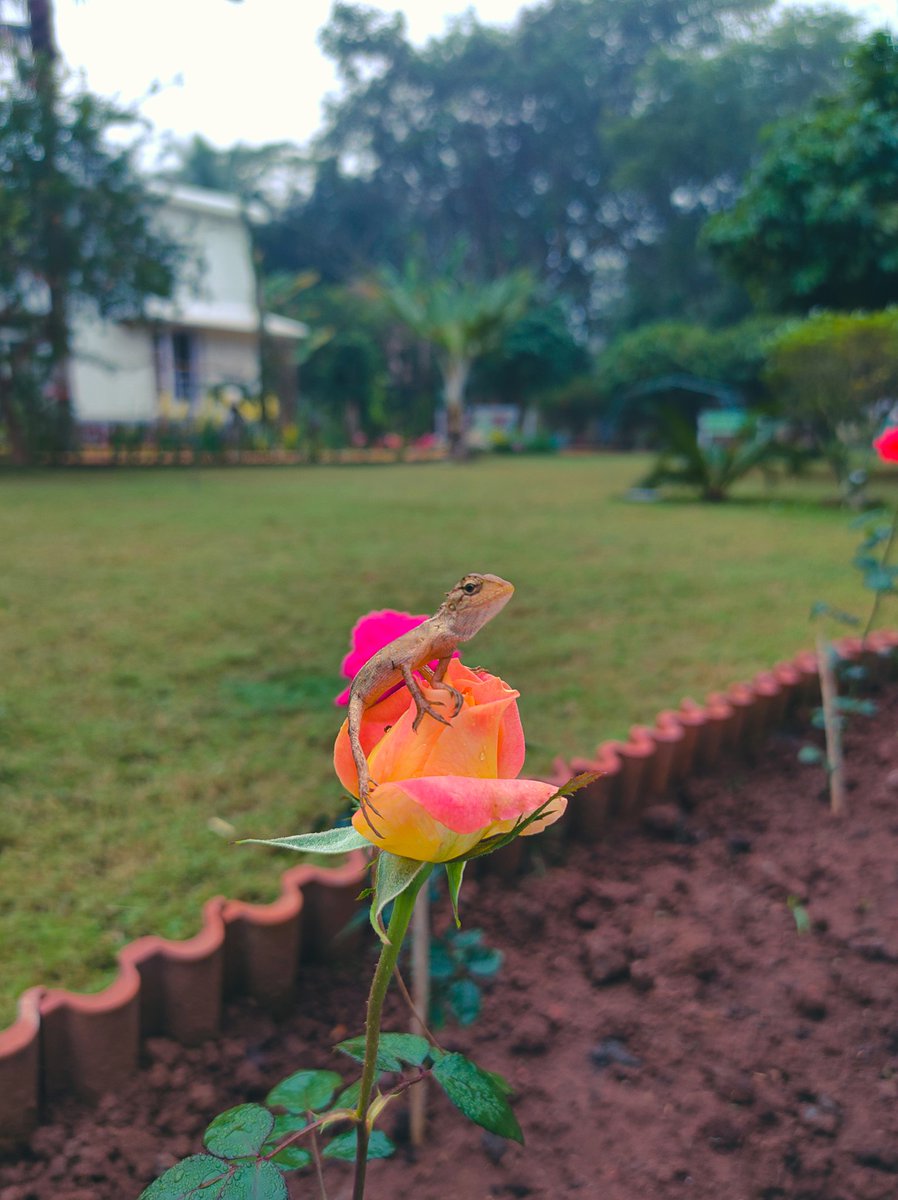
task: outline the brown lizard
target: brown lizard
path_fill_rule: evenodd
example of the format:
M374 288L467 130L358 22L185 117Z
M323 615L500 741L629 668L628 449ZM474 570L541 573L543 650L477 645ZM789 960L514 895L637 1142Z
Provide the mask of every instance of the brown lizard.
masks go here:
M358 772L360 808L375 836L382 836L372 824L368 809L380 816L369 799L369 790L377 785L370 778L366 757L359 736L363 712L393 687L404 682L414 701L417 710L412 729L417 730L425 714L446 725L451 723L424 698L414 673L421 675L430 687L449 692L454 705L453 717L458 715L464 700L456 688L445 682L444 677L453 653L458 645L469 640L504 607L515 591L512 584L494 574L467 573L451 590L435 614L379 651L358 671L351 684L348 713L348 731L353 758ZM437 667L432 671L427 664L437 659Z

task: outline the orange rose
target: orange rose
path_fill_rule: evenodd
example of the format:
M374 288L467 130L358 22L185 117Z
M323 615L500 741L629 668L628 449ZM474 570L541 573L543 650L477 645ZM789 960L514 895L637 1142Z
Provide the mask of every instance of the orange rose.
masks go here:
M372 787L369 800L381 816L372 819L382 837L376 837L359 811L353 817L354 828L379 848L416 861L443 862L468 853L483 839L504 833L544 804L557 790L551 783L516 778L524 762L525 743L516 701L519 693L486 671L472 670L453 658L445 678L463 697L462 709L446 726L425 715L416 733L412 726L417 711L405 687L387 696L365 711L359 735L376 787ZM336 739L334 759L338 777L351 794L358 796L358 781L345 721ZM563 815L567 800L559 797L550 812L524 829L525 834L537 833ZM421 686L430 703L446 708L447 692Z

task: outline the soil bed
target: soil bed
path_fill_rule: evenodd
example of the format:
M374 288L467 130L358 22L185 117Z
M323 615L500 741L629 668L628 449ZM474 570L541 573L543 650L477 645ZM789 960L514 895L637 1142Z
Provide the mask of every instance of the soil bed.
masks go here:
M489 876L465 885L462 916L505 953L505 964L486 995L482 1018L467 1030L448 1029L440 1039L513 1081L526 1148L485 1135L434 1095L432 1145L417 1163L403 1142L403 1113L394 1111L385 1127L401 1143L396 1157L370 1167L370 1198L600 1197L604 1200L664 1200L683 1197L736 1200L891 1200L898 1192L898 705L895 693L881 700L878 715L848 731L849 817L838 823L828 815L821 770L797 764L798 739L781 736L769 744L762 764L690 782L675 804L649 810L642 831L622 832L601 846L572 849L565 865L507 884ZM132 1200L146 1183L179 1158L200 1149L201 1132L211 1117L235 1103L258 1098L293 1069L333 1066L329 1046L361 1028L367 969L305 974L301 1014L278 1024L244 1005L230 1009L225 1038L192 1051L160 1039L148 1045L147 1066L128 1089L89 1112L73 1103L58 1105L21 1162L0 1166L0 1192L5 1200ZM328 1166L331 1200L349 1196L349 1168ZM292 1197L317 1195L310 1176L289 1176ZM386 1028L403 1028L405 1017L394 1003Z

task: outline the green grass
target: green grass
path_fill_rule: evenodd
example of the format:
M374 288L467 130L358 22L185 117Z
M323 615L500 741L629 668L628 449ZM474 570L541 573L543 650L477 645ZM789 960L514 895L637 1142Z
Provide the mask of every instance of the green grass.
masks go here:
M242 836L277 836L299 831L342 804L330 754L340 717L332 705L350 627L360 613L382 605L430 612L456 577L471 569L493 571L516 582L517 596L466 654L520 687L531 773L544 774L555 754L581 754L666 706L751 674L809 642L808 609L817 597L848 608L863 604L848 562L854 541L845 513L820 505L825 483L792 484L768 499L760 482L746 485L741 500L720 506L626 504L621 495L646 465L632 458L592 457L581 459L494 460L459 466L116 472L0 476L0 1027L13 1017L13 996L34 982L92 989L108 981L117 947L142 933L188 936L197 928L201 901L217 893L265 901L276 894L280 869L292 862L257 847L233 847L208 824L218 817Z

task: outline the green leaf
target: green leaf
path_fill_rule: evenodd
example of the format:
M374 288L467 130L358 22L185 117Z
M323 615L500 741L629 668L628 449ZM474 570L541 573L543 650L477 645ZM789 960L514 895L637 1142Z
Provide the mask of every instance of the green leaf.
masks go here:
M816 765L820 763L824 760L824 753L816 746L807 745L800 748L798 755L798 761L804 765Z
M371 843L351 826L346 826L334 829L274 839L243 839L236 844L258 844L290 849L305 853L328 854L343 854L358 849L370 847Z
M361 1088L361 1079L354 1082L344 1089L337 1097L334 1103L333 1107L339 1109L356 1109L359 1103Z
M450 1101L466 1116L481 1127L500 1136L511 1139L523 1144L523 1134L507 1099L507 1094L493 1076L459 1053L450 1053L438 1060L433 1069L433 1076L443 1089Z
M227 1182L220 1195L220 1200L288 1200L288 1190L281 1171L270 1161L263 1160L240 1165Z
M286 1078L272 1089L267 1096L265 1103L270 1106L282 1107L291 1113L304 1113L310 1111L319 1111L328 1105L337 1089L342 1085L342 1079L335 1071L299 1071Z
M286 1147L270 1160L283 1171L302 1169L310 1165L312 1158L310 1152L296 1145L291 1145Z
M380 1035L376 1064L378 1071L400 1072L404 1065L421 1066L432 1053L434 1049L426 1039L418 1035L399 1033L385 1033ZM363 1063L365 1054L365 1040L364 1035L340 1043L334 1048Z
M448 996L450 1007L460 1025L467 1026L473 1023L480 1014L482 1006L481 992L475 981L468 979L462 979L452 983L448 990Z
M425 868L431 869L432 865L381 851L378 856L375 884L375 895L370 909L371 923L381 941L386 942L386 934L381 919L382 910L406 889Z
M888 568L878 566L865 572L863 582L865 587L876 592L890 592L894 590L894 581L892 571Z
M790 895L787 899L787 905L791 911L796 925L796 929L799 934L808 933L811 931L811 923L807 910L800 902L798 896Z
M323 1156L344 1161L355 1161L358 1130L350 1130L333 1138L324 1149ZM381 1130L373 1130L369 1140L367 1155L368 1160L388 1158L394 1153L395 1147L391 1140Z
M851 626L858 626L860 623L860 619L852 614L840 609L834 607L824 602L818 601L811 606L810 617L812 620L820 616L827 616L843 624Z
M446 869L453 915L456 927L461 928L458 906L460 889L462 882L465 866L465 861L446 862Z
M480 947L469 952L466 957L466 968L472 974L479 977L489 977L495 975L501 967L503 960L503 955L500 950L487 947Z
M142 1192L138 1200L192 1200L195 1196L202 1200L217 1198L228 1175L228 1165L220 1159L207 1155L194 1155L174 1165Z
M450 980L455 973L455 964L446 946L436 941L431 944L429 964L429 972L432 979L438 981Z
M307 1123L306 1119L296 1114L289 1113L276 1116L272 1133L262 1148L264 1154L270 1154L276 1146L290 1135L306 1128ZM310 1153L295 1143L286 1147L271 1160L283 1170L299 1169L308 1165L311 1161Z
M216 1117L208 1127L203 1138L205 1147L212 1153L226 1159L248 1157L256 1154L269 1136L274 1126L274 1115L258 1104L243 1104L228 1110Z

